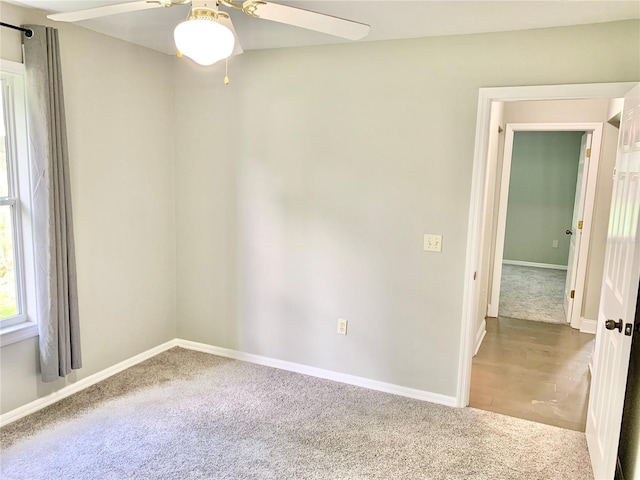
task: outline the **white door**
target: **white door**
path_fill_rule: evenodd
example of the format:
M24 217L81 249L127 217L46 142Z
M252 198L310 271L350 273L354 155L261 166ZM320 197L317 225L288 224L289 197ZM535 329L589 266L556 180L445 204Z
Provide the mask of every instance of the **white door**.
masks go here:
M640 275L640 232L638 227L640 212L640 84L626 95L621 122L608 233L603 281L593 363L593 372L587 418L587 440L595 478L599 480L613 479L615 469L631 344L631 331L634 319ZM621 331L616 327L621 323Z
M570 245L565 286L564 307L567 323L571 323L574 303L573 295L571 293L575 288L576 282L577 266L579 257L582 234L581 222L583 218L587 180L588 165L590 154L592 137L592 133L585 133L582 137L577 178L573 213L570 230Z

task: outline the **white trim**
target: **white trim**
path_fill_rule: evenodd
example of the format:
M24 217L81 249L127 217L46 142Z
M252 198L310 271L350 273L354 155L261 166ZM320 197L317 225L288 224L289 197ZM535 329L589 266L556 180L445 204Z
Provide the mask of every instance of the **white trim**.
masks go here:
M263 356L201 343L181 339L177 339L177 346L188 349L213 354L219 356L284 370L365 388L438 404L449 406L456 406L456 398L454 397L411 388L351 375Z
M16 62L4 59L0 59L0 70L9 73L19 75L24 75L25 71L25 68L23 63Z
M587 319L581 316L580 321L580 331L581 333L596 334L597 324L597 320Z
M568 270L568 265L562 265L542 263L532 262L513 260L509 260L503 259L502 262L503 264L519 266L523 266L539 268L547 269Z
M593 219L602 144L602 139L604 123L600 123L598 128L595 128L592 132L591 147L591 155L588 159L588 170L583 173L587 175L586 191L584 195L584 203L582 219L583 223L583 227L580 234L578 257L576 269L576 279L572 289L575 290L575 294L572 305L570 323L572 328L579 329L581 321L583 299L587 274L587 267L589 260L590 239Z
M490 287L490 300L489 304L492 305L492 309L488 311L487 315L493 318L498 317L499 311L499 303L501 284L503 259L506 230L506 223L510 180L510 176L512 161L514 132L510 125L506 125L506 129L503 152L502 167L502 174L499 186L498 211L496 230L495 247L492 253L494 266L493 271L492 284Z
M180 347L224 357L330 380L374 390L452 407L457 406L455 397L425 391L327 370L225 348L176 338L87 377L77 381L50 394L8 412L0 416L0 428L48 406L89 387L122 371L174 347Z
M38 327L35 322L27 321L23 321L23 322L0 329L0 347L4 347L8 345L22 341L39 335Z
M472 358L474 343L476 312L478 310L479 296L478 282L474 282L474 273L479 262L484 192L484 187L486 180L486 173L491 103L495 101L515 101L565 99L616 98L623 96L637 83L634 82L614 83L510 87L484 88L479 89L473 166L468 225L462 312L462 322L460 334L460 347L457 389L457 406L464 407L468 405L470 386Z
M484 200L484 184L486 180L487 157L489 142L489 125L492 100L498 93L492 94L489 89L480 89L478 99L478 112L477 116L470 203L469 222L467 236L466 259L463 296L458 380L456 396L457 400L456 407L466 407L469 402L473 342L475 320L479 309L480 295L479 281L476 282L477 273L476 265L480 264L482 229L482 220Z
M10 317L3 318L0 322L1 327L0 328L0 336L3 332L10 331L9 327L14 327L15 325L19 325L23 324L28 321L27 315L25 313L21 313Z
M477 355L478 352L481 346L482 342L486 335L486 319L483 319L480 326L477 331L476 333L475 346L473 356Z
M31 207L31 176L28 146L28 135L26 109L26 95L24 81L24 64L2 60L0 64L0 77L5 98L5 111L0 113L5 115L8 142L7 146L10 192L13 197L1 203L14 205L12 213L14 223L13 234L17 303L20 314L13 318L0 320L2 338L0 345L5 346L37 335L37 316L35 276L35 269L33 255L33 237ZM19 322L27 322L18 329L8 328Z
M490 304L494 306L487 314L491 317L496 317L500 314L498 310L501 281L503 260L511 167L513 152L514 133L522 131L583 131L592 133L591 149L592 154L588 161L588 169L585 173L587 182L584 194L584 207L582 219L584 227L580 234L578 249L578 257L576 270L575 297L572 301L574 305L582 305L582 299L586 274L586 268L588 257L588 250L596 188L597 177L603 128L603 123L585 122L569 122L565 123L507 123L506 128L502 175L499 193L499 202L496 239L494 254L494 270ZM577 309L572 309L570 323L573 328L579 328L579 320L581 312Z
M4 414L0 415L0 428L23 417L33 413L91 386L107 378L173 347L177 346L177 340L175 339L148 350L94 374L79 380L58 390Z

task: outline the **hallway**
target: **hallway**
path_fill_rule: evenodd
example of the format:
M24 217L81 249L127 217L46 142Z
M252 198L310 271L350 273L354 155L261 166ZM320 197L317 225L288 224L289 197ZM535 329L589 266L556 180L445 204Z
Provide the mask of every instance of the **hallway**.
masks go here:
M593 349L594 335L581 333L569 326L500 317L499 319L487 318L487 333L479 351L473 360L470 396L470 406L476 408L583 432L585 428L590 379L589 364Z

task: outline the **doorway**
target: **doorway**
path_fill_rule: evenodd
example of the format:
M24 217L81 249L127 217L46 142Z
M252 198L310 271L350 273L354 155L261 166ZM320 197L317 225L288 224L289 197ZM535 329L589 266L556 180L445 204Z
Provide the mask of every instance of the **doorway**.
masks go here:
M493 270L486 315L495 318L500 315L512 318L562 324L569 323L574 328L580 328L585 283L603 129L602 123L507 123L498 194L495 249L485 248L484 254L493 257ZM582 106L578 108L568 105L547 104L547 108L564 108L578 115L590 115ZM510 116L519 114L506 112L503 117L508 121Z
M505 106L500 114L504 123L504 153L487 161L501 164L495 170L495 192L488 191L485 196L485 236L495 222L494 240L486 243L483 257L490 256L493 273L487 301L486 335L473 361L469 406L585 432L589 385L589 364L593 347L593 336L579 331L587 263L590 250L604 249L604 245L589 245L604 123L587 121L604 120L608 100L580 101L573 102L515 102ZM563 115L586 121L582 122L555 122ZM615 154L608 150L610 167ZM493 206L486 197L497 196ZM575 314L574 329L569 325Z
M626 188L631 181L637 181L637 164L626 162L630 151L636 158L640 140L628 132L640 132L640 118L637 114L640 109L640 88L636 82L596 84L480 89L470 209L463 307L463 319L457 395L457 404L462 407L469 404L469 391L471 376L471 362L476 340L483 338L478 333L478 318L482 311L480 289L477 280L482 278L483 224L484 199L488 172L487 157L490 135L489 122L492 105L498 102L511 102L535 100L625 98L618 145L614 145L617 151L613 186L609 180L609 189L599 188L598 196L609 200L613 214L621 212L628 203L638 211L640 200L637 196L627 203L622 193L638 191ZM631 278L637 282L640 255L632 237L624 237L625 242L617 242L620 237L617 227L626 228L627 223L614 224L614 230L606 230L600 241L606 245L606 264L600 279L603 295L586 295L583 304L593 304L598 313L590 328L596 332L595 360L592 370L594 376L591 388L592 400L588 406L587 441L596 477L612 477L619 429L614 427L622 418L621 380L626 378L627 369L621 362L628 359L629 338L621 334L619 327L623 322L605 319L621 316L617 311L610 312L613 308L628 309L636 308L635 290L625 290L629 295L616 296L622 306L611 304L605 294L606 289L617 285L618 272L611 269L612 251L623 251L635 261L633 275L621 276L626 289ZM620 354L613 359L611 352ZM609 332L615 327L617 335ZM606 299L600 306L600 298ZM625 324L625 335L628 329Z
M464 407L469 404L472 359L477 347L484 336L485 313L482 309L480 281L490 268L483 269L484 228L485 192L496 190L490 188L490 167L487 161L492 139L497 136L501 126L490 123L492 110L509 102L537 101L621 98L636 84L632 82L619 83L516 87L480 88L478 98L478 109L469 215L469 225L467 233L467 247L465 267L465 278L463 290L463 302L460 355L458 379L456 391L457 406ZM595 332L596 323L594 318L590 327ZM586 302L593 301L597 304L599 300L587 298ZM601 194L606 197L607 191Z

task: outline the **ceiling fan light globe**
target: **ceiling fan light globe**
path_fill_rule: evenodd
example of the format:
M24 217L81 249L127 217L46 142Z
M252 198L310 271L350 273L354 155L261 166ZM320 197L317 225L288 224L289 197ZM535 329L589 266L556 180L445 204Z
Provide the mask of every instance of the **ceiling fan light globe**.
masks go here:
M174 29L174 39L177 50L197 63L204 66L211 65L230 56L233 51L235 41L235 37L229 28L213 20L197 19L183 21Z

